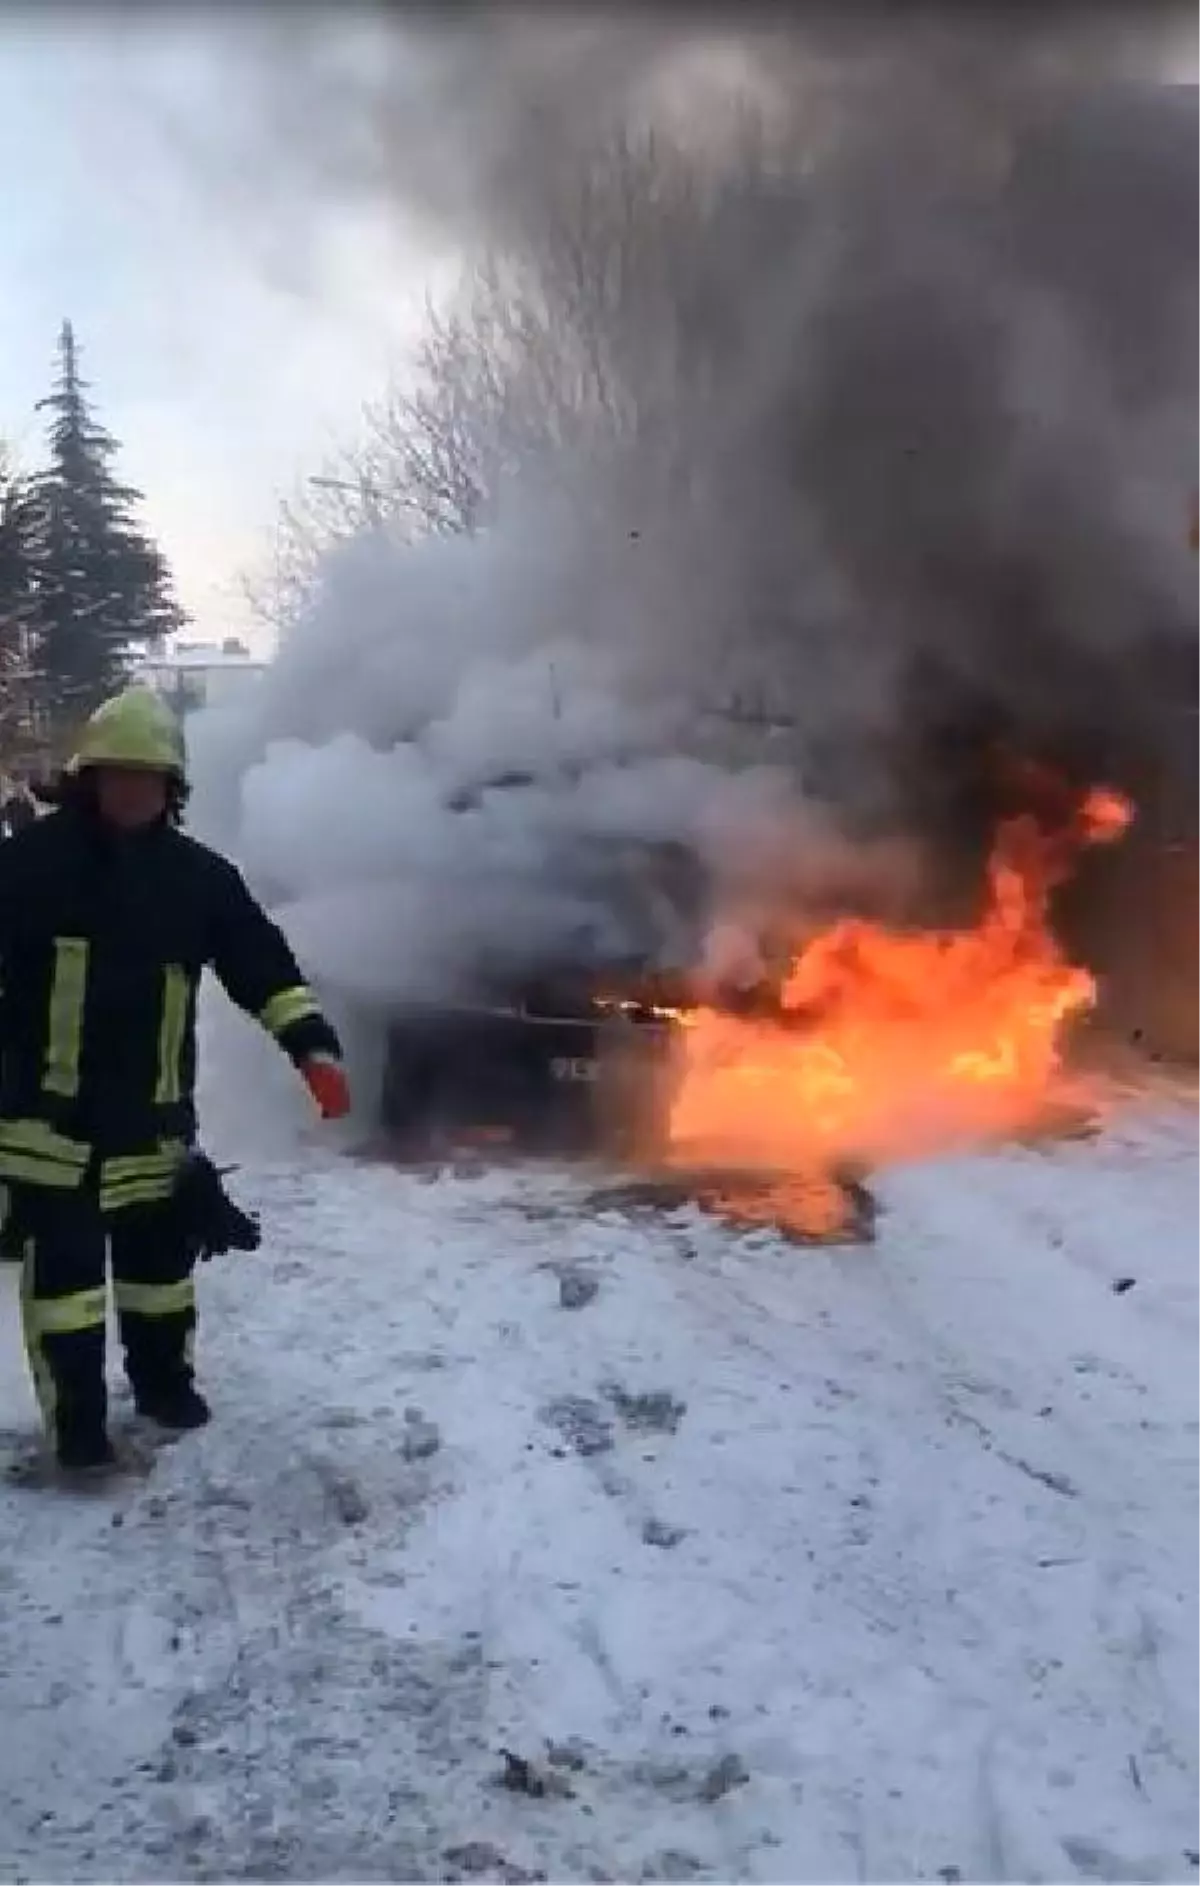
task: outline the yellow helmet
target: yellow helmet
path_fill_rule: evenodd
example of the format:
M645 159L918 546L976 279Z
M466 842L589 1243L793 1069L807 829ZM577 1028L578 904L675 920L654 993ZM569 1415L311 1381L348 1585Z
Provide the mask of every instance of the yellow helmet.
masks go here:
M67 769L72 775L99 766L131 767L166 772L182 782L185 776L186 760L182 727L170 707L158 694L145 686L131 686L100 706L87 721Z

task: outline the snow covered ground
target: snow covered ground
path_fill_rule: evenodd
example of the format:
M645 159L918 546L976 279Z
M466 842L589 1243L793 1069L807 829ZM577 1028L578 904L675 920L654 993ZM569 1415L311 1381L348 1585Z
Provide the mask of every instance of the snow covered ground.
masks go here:
M1196 1156L1194 1112L1168 1101L1127 1117L1101 1141L894 1172L880 1183L880 1238L870 1249L796 1250L769 1233L739 1235L688 1209L666 1219L591 1203L595 1175L527 1170L434 1180L356 1162L287 1129L251 1138L254 1098L242 1092L214 1137L245 1160L233 1189L262 1210L269 1240L258 1257L220 1260L202 1272L202 1377L218 1412L210 1430L160 1449L147 1473L100 1497L0 1483L0 1876L36 1880L502 1878L826 1880L1193 1880L1197 1867ZM32 1427L10 1267L0 1275L0 1422L9 1459ZM543 1793L498 1786L506 1749ZM578 1308L562 1307L563 1272L599 1286Z

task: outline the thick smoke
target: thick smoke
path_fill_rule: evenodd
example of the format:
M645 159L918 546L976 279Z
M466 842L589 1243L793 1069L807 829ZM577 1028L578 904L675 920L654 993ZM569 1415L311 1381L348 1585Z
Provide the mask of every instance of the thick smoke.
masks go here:
M562 968L680 971L695 967L710 903L686 863L694 858L722 899L758 899L801 881L807 905L832 908L901 894L912 873L906 846L849 844L830 815L800 801L788 771L764 763L735 769L704 758L686 683L670 690L627 638L604 638L607 612L619 598L580 539L580 522L546 494L481 538L436 538L401 547L382 533L351 541L327 559L313 604L287 640L257 699L193 723L198 823L233 846L257 883L285 907L289 926L313 967L333 987L372 1003L455 997ZM660 847L649 870L644 847Z
M1195 23L1185 7L1146 0L1135 11L1111 4L960 8L944 0L784 6L756 0L659 8L645 0L595 6L359 2L334 9L300 5L218 12L181 10L171 31L184 62L153 61L151 90L138 77L145 13L136 4L107 16L106 33L126 72L125 98L149 110L196 171L253 228L304 251L322 218L373 200L460 237L491 240L524 222L566 158L617 124L670 114L693 129L732 82L786 120L803 115L807 135L859 107L876 116L885 101L918 91L943 123L968 119L997 83L1160 79L1171 66L1195 67Z
M272 42L241 68L293 215L379 195L527 262L589 154L620 124L681 124L699 175L719 179L691 235L621 301L618 363L634 393L635 423L506 465L485 530L408 544L379 529L332 551L256 702L196 724L197 815L279 903L314 971L361 1002L444 996L553 961L695 963L697 926L718 907L741 952L786 909L814 914L842 905L935 910L973 884L996 803L991 763L996 743L1136 794L1146 860L1194 836L1195 619L1186 507L1196 477L1196 90L1147 75L1162 51L1154 12L1120 45L1103 19L1075 18L1018 45L1013 21L956 26L943 9L867 35L772 18L747 29L584 17L547 26L494 8L442 30L370 17L333 66L320 33ZM750 195L718 184L733 146L678 105L732 69L788 159L759 169ZM1082 910L1086 950L1106 968L1131 936L1128 863ZM629 844L672 841L701 862L705 891L647 883ZM702 373L672 379L670 365L699 329ZM1181 925L1154 889L1154 924ZM368 37L382 33L388 57L359 57Z

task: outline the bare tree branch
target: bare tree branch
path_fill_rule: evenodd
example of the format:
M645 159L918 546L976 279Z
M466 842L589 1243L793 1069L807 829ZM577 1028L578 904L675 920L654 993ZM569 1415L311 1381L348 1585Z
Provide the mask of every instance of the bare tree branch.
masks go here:
M767 655L781 678L795 665L792 598L773 596L765 561L760 576L748 546L736 558L714 551L748 509L736 437L728 436L731 366L742 371L757 310L739 305L737 273L761 280L761 256L793 240L805 200L802 156L748 116L737 124L720 162L707 162L656 135L617 134L550 179L525 223L510 229L505 248L481 255L446 306L431 307L413 375L366 410L361 436L327 475L348 489L305 489L281 511L275 558L260 606L284 623L301 607L324 551L370 522L356 493L368 486L388 527L403 537L486 528L507 483L524 478L554 488L569 467L585 503L594 491L599 511L617 490L629 540L646 522L708 548L714 573L695 623L695 665L716 698L737 699L742 716L767 713ZM760 610L753 642L759 672L747 678L747 627L734 611ZM734 584L726 572L750 560L752 579ZM730 596L722 616L721 583Z

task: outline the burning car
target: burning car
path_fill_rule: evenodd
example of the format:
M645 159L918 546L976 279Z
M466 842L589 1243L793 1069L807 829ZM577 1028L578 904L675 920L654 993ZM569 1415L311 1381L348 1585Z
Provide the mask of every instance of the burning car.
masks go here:
M660 1202L681 1195L743 1223L784 1222L806 1242L862 1242L871 1235L874 1206L863 1180L881 1164L1076 1127L1090 1118L1095 1092L1066 1065L1068 1036L1099 1000L1099 983L1056 933L1054 905L1085 853L1123 839L1134 809L1118 791L1074 784L1030 762L1007 768L1011 805L1000 806L973 911L953 921L895 924L862 915L802 913L776 971L765 949L758 983L738 991L692 979L712 930L702 870L676 846L580 844L571 853L577 909L604 915L600 934L577 934L575 950L504 976L492 962L477 963L474 997L454 1007L412 1008L389 1019L381 1113L390 1138L406 1144L510 1146L571 1155L617 1151L641 1166Z

